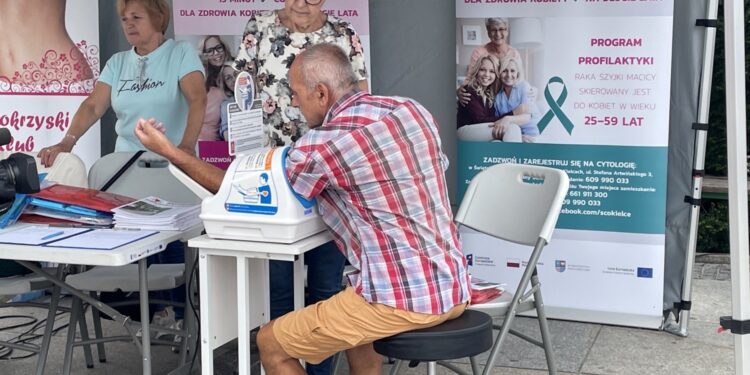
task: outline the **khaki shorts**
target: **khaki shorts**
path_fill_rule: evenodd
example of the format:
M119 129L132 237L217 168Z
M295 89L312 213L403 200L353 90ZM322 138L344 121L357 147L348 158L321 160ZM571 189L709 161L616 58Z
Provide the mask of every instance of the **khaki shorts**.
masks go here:
M466 308L466 304L454 306L451 310L441 315L415 313L380 304L371 304L355 293L354 289L350 287L328 299L302 309L287 314L275 320L273 327L273 334L286 353L294 358L301 359L316 365L333 354L403 332L423 328L431 327L461 315Z

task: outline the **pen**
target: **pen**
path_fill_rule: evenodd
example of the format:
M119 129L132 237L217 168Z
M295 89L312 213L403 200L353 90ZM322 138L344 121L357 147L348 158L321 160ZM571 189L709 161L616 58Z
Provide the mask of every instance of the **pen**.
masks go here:
M48 224L48 227L67 228L106 228L106 226L91 224L86 224L82 223L76 224L55 223L53 224Z
M59 231L57 232L56 232L46 235L41 238L41 240L47 240L61 235L64 234L64 231Z

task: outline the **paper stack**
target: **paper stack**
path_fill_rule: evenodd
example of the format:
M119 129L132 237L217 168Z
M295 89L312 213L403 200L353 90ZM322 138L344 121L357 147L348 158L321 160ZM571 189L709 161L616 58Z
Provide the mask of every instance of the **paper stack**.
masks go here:
M122 228L156 230L185 230L201 223L199 216L200 210L200 204L186 204L167 201L160 198L151 196L113 209L115 228Z
M479 304L493 300L498 297L501 296L505 289L505 284L496 283L487 281L471 276L471 304Z

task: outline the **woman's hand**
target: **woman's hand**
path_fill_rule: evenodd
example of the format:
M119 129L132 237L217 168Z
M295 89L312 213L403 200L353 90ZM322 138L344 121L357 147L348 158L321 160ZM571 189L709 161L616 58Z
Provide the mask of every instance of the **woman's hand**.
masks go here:
M37 153L37 157L40 158L41 164L48 168L53 165L56 158L61 152L70 152L75 144L70 142L65 142L67 138L64 138L61 142L51 146L43 148Z
M458 101L461 106L466 106L470 100L471 96L471 95L468 91L465 85L461 85L457 90L457 95Z
M507 127L513 125L512 121L510 121L506 116L494 122L491 126L492 128L492 135L493 139L498 140L502 140L504 134Z

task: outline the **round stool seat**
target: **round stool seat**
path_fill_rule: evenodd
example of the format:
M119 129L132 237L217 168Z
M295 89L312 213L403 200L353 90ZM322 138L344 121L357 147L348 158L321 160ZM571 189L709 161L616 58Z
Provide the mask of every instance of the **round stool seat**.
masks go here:
M382 355L403 360L426 362L455 359L474 356L489 350L493 343L492 324L492 317L482 312L467 309L462 315L455 319L447 321L434 327L410 331L375 341L373 345L376 352Z

